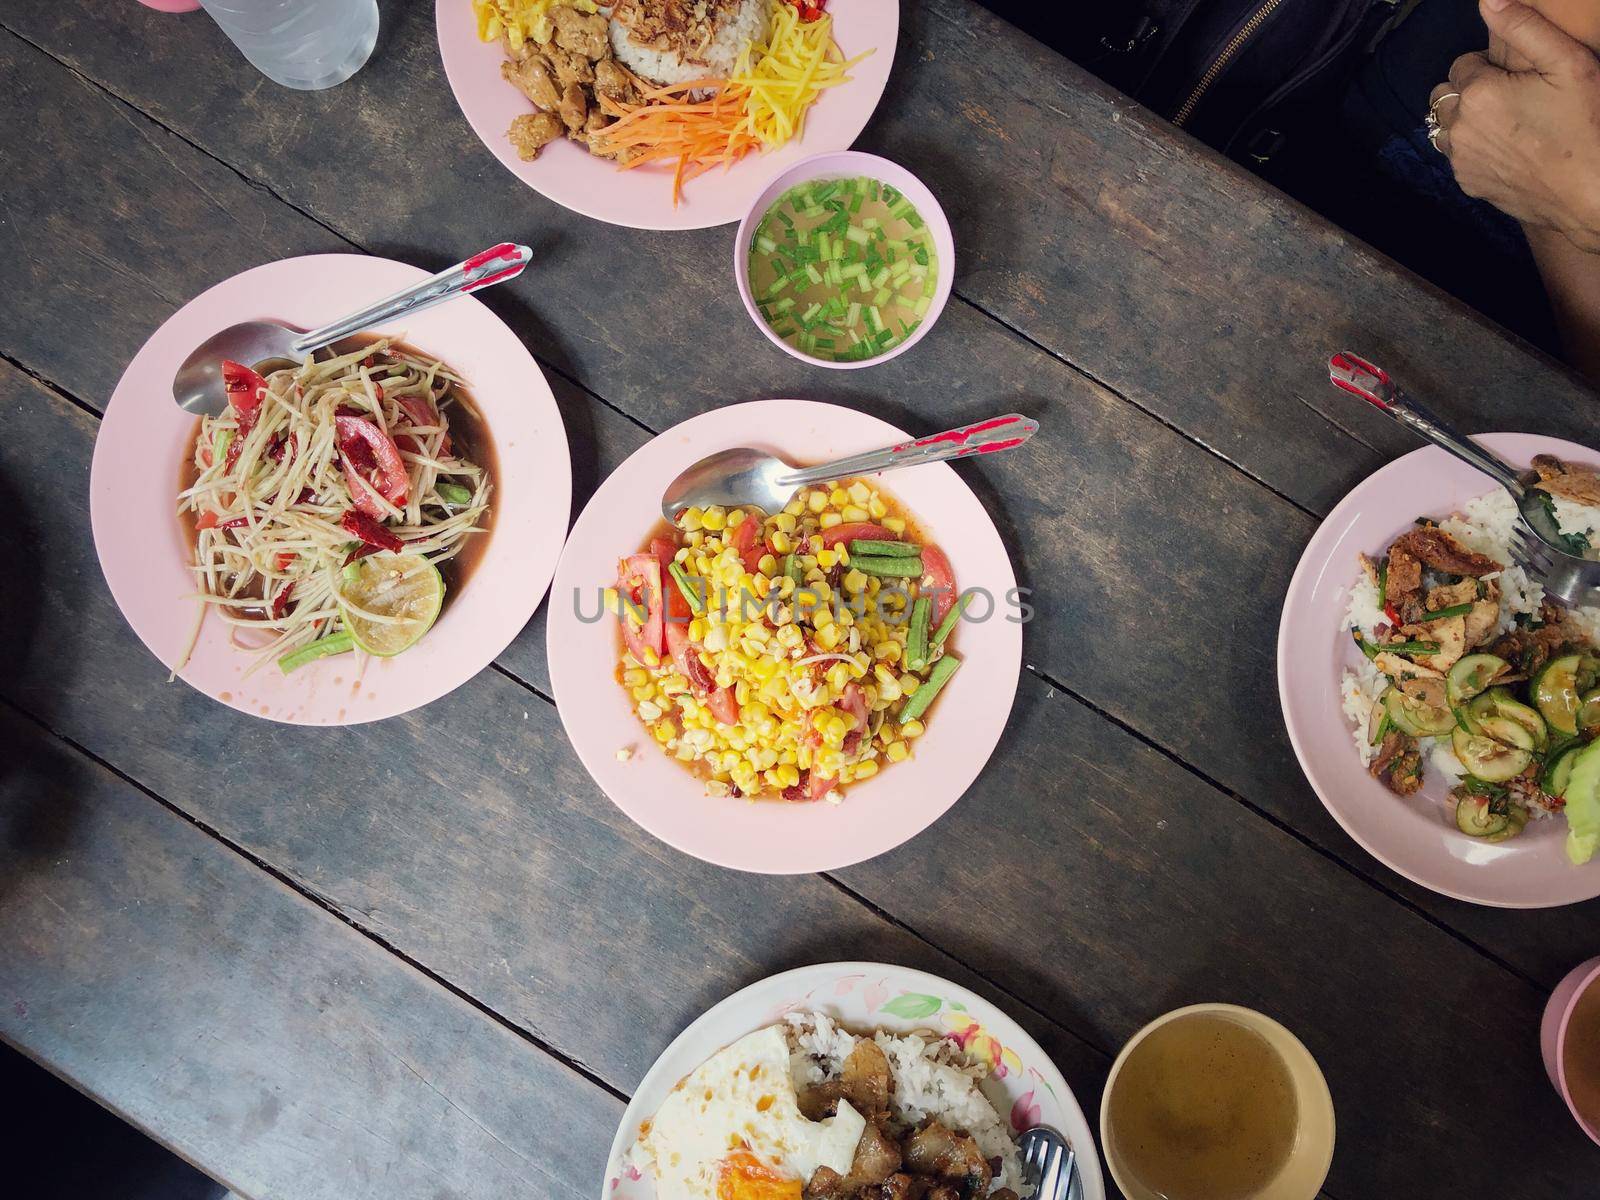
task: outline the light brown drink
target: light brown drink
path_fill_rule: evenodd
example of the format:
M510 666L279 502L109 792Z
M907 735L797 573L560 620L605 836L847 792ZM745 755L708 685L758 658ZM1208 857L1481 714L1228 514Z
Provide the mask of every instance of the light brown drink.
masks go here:
M1571 1104L1582 1120L1592 1127L1600 1129L1600 980L1590 984L1579 997L1569 1018L1564 1040L1562 1064Z
M1224 1015L1199 1013L1178 1018L1151 1031L1133 1050L1115 1080L1107 1112L1123 1164L1147 1190L1168 1200L1245 1200L1256 1195L1280 1173L1294 1148L1299 1118L1293 1075L1279 1053L1259 1033Z

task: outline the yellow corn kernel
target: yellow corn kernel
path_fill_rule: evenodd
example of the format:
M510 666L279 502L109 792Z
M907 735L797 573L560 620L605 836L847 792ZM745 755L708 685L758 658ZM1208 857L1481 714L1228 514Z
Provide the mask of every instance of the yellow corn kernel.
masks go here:
M690 641L702 642L709 631L710 625L708 620L703 616L694 618L689 622L688 630Z
M922 721L913 719L902 724L899 729L901 736L907 739L913 739L922 735L925 731L925 727Z
M693 532L701 530L703 526L703 511L697 507L690 507L679 516L679 525L685 532Z
M652 727L652 734L658 743L665 744L675 735L675 729L670 721L660 721Z
M634 687L631 691L631 694L636 701L644 702L650 699L654 691L653 685L646 684Z
M788 535L793 533L797 525L795 505L791 504L788 508L771 519L772 524L776 530Z
M825 601L818 604L811 614L811 621L814 628L819 631L831 629L835 624L834 618L831 610ZM835 633L835 645L837 636ZM831 645L827 648L832 649Z
M868 521L870 516L868 510L857 505L848 505L842 509L842 521L848 523L860 523Z
M867 504L867 508L873 519L881 521L887 514L887 505L879 495L873 494Z
M857 764L854 769L853 776L855 780L870 778L878 773L879 767L875 761L865 761Z
M768 553L761 556L758 562L758 568L762 575L770 577L776 575L778 570L777 560L773 554Z
M887 517L882 520L884 527L897 534L904 534L906 527L906 523L904 519L892 517Z
M835 624L830 623L826 626L817 630L813 639L819 648L826 652L831 652L837 647L841 629Z
M784 514L797 518L804 514L808 506L805 496L801 495L792 500L784 509Z
M868 485L861 480L857 480L847 489L850 500L857 505L865 505L873 493Z
M821 490L813 490L807 494L806 505L813 514L821 514L828 504L828 494Z
M735 509L727 512L726 527L730 531L738 527L743 522L747 515L743 509Z
M921 680L915 675L908 672L901 675L899 682L903 692L906 695L912 695L921 685Z
M776 554L786 554L790 552L794 543L788 532L779 529L770 536L770 543Z
M628 685L634 687L647 683L649 679L648 672L638 668L633 668L624 672L624 682Z
M886 639L873 643L873 657L887 663L894 663L899 661L902 651L899 643L891 639Z
M851 681L851 672L845 664L836 662L829 669L826 674L829 685L837 691L843 691Z
M828 496L828 501L836 508L841 508L849 503L850 498L847 492L843 488L835 486Z
M839 554L833 549L823 549L817 555L817 566L825 571L838 564Z
M905 741L897 741L890 744L885 751L886 758L891 762L902 762L910 757L910 747Z
M606 611L613 614L621 614L621 602L618 590L613 587L604 588L603 599Z
M819 524L821 528L826 529L839 525L842 521L839 512L823 512L819 517Z
M725 529L728 523L726 511L720 506L713 506L704 510L702 516L702 524L705 529L714 532L719 532Z
M846 592L853 594L861 594L866 590L869 576L853 568L842 577L842 584Z
M660 657L651 647L645 647L642 652L645 667L655 667L660 665Z

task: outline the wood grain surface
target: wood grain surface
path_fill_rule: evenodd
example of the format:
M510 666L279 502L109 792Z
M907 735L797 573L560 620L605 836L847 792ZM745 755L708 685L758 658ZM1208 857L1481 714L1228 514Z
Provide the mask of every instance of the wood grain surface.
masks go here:
M1323 357L1335 343L1368 348L1466 425L1584 436L1595 410L1572 378L963 0L910 3L890 92L863 141L936 179L961 247L956 301L917 352L848 378L808 370L767 346L726 287L730 231L652 235L585 222L524 189L470 135L441 76L428 4L384 5L385 33L370 67L330 93L289 93L253 76L205 19L20 0L0 15L0 65L16 100L0 112L0 143L12 148L0 197L9 286L0 290L0 489L11 502L0 544L39 568L5 578L4 697L39 755L68 762L256 881L239 893L305 909L321 955L348 938L436 1010L477 1014L457 1080L492 1089L501 1037L587 1116L570 1137L506 1137L533 1170L592 1195L618 1102L682 1025L730 990L788 966L846 956L900 960L972 985L1013 1012L1050 1051L1092 1113L1108 1054L1157 1011L1202 998L1254 1003L1290 1023L1329 1071L1342 1133L1327 1194L1565 1196L1594 1158L1543 1079L1532 1040L1544 989L1592 949L1596 904L1536 915L1473 909L1411 886L1369 860L1333 825L1304 782L1282 732L1271 664L1281 592L1319 513L1407 441L1326 391ZM143 338L193 293L258 261L321 250L368 250L436 268L507 236L535 246L535 269L485 297L546 366L568 427L577 502L654 431L733 399L795 394L862 407L919 432L1014 407L1044 421L1034 447L969 473L1038 602L1017 709L993 764L952 814L899 851L831 878L768 880L708 868L652 842L604 801L567 747L548 695L543 610L489 672L418 714L348 731L284 730L220 709L165 675L126 627L101 582L86 521L87 467L98 410ZM249 1195L303 1195L317 1142L288 1166L190 1096L151 1090L53 1025L5 1035ZM211 986L279 1022L230 1054L339 1070L291 1018L295 993L251 996L224 964ZM0 924L22 920L41 949L17 979L67 979L90 948L33 903L17 914L0 895ZM474 1173L473 1151L417 1137L415 1155L451 1178ZM359 1195L389 1166L379 1146L363 1143L339 1167ZM1529 1132L1510 1143L1460 1137L1491 1112L1517 1112ZM163 935L205 968L212 931L194 914ZM84 909L116 903L117 859L81 889ZM425 1122L428 1097L395 1089L393 1121ZM161 1038L205 1027L192 1007ZM236 952L274 954L269 937ZM7 787L7 817L28 793Z

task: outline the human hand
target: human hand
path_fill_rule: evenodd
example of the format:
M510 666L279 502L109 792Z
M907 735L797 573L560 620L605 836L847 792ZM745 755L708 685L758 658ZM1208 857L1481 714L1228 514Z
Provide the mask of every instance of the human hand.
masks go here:
M1514 0L1482 0L1481 10L1498 57L1525 69L1508 72L1484 54L1467 54L1453 63L1448 82L1434 89L1431 102L1442 127L1435 144L1450 158L1458 183L1467 194L1484 199L1525 223L1557 229L1583 250L1600 253L1600 57L1531 8Z

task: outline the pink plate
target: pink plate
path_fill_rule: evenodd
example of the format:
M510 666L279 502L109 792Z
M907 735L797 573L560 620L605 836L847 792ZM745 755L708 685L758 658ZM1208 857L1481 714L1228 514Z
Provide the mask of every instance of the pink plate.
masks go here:
M635 1090L614 1139L599 1193L602 1200L656 1200L654 1181L626 1164L625 1155L637 1139L640 1123L654 1115L675 1085L717 1051L795 1011L821 1011L855 1034L883 1028L897 1034L928 1031L961 1039L966 1048L989 1057L992 1072L979 1086L1015 1135L1033 1124L1046 1124L1061 1132L1078 1155L1078 1175L1068 1200L1104 1200L1106 1192L1094 1140L1083 1111L1062 1075L1037 1043L1003 1011L972 992L940 977L888 963L840 962L798 968L759 981L727 997L700 1016L668 1045Z
M569 460L561 417L539 368L514 334L477 299L463 297L381 329L441 358L464 377L494 439L500 467L496 521L484 557L430 632L413 648L389 660L346 655L325 659L285 676L270 662L245 677L253 657L231 645L226 625L206 620L194 654L179 676L200 691L242 712L296 724L343 725L395 716L447 694L489 664L523 627L542 598L559 557L571 501ZM152 336L130 363L111 398L96 441L91 478L91 515L97 554L113 595L137 635L169 668L179 660L193 625L195 584L187 569L190 551L176 515L175 497L181 464L190 447L196 422L172 401L175 369L196 345L230 324L267 317L311 329L427 276L408 264L359 255L328 254L272 262L223 281L185 305Z
M672 207L672 169L652 165L625 171L565 139L548 145L534 162L522 162L505 134L513 118L535 110L523 94L500 76L501 46L480 41L468 0L436 0L436 20L443 64L455 97L473 130L496 157L521 180L551 200L575 212L617 225L656 230L709 228L739 220L772 177L807 155L848 148L859 135L881 99L893 61L899 26L899 0L831 0L835 39L846 59L871 51L851 72L851 80L825 92L807 115L803 135L770 154L751 154L726 171L712 170L686 184L679 207Z
M1464 901L1500 907L1531 908L1573 904L1600 895L1600 861L1574 868L1563 851L1567 824L1561 818L1531 822L1523 834L1501 844L1487 844L1458 832L1443 802L1447 791L1431 773L1417 796L1400 799L1367 774L1357 754L1341 706L1340 675L1359 655L1343 623L1350 587L1359 570L1357 553L1378 554L1418 516L1444 517L1497 486L1491 480L1436 447L1424 447L1382 468L1352 491L1326 518L1309 544L1291 581L1280 625L1278 664L1280 696L1291 741L1306 775L1327 809L1352 837L1387 866L1423 886ZM1527 464L1536 453L1550 453L1568 461L1600 467L1600 453L1568 442L1526 434L1485 434L1476 439L1514 465Z
M727 867L763 873L803 873L839 868L880 854L910 839L946 811L974 780L998 742L1014 698L1021 665L1022 630L1008 596L1017 585L1005 548L983 505L949 465L937 464L897 471L883 483L947 552L960 588L982 587L996 600L990 619L964 621L953 642L964 664L945 689L912 758L851 787L839 805L707 797L702 782L655 745L631 709L630 698L614 676L620 644L614 618L597 619L601 589L615 582L619 558L640 548L660 521L660 496L683 469L715 451L742 446L765 447L799 464L821 462L905 440L911 436L874 417L826 404L794 400L767 400L728 407L685 421L644 445L602 485L573 528L552 588L548 648L552 684L564 726L586 768L609 797L640 826L687 854ZM967 610L975 619L985 606L980 597ZM627 746L635 752L623 762L616 753Z

